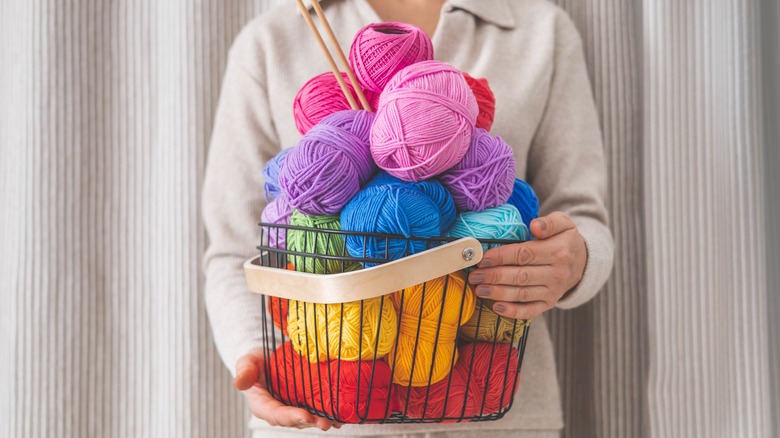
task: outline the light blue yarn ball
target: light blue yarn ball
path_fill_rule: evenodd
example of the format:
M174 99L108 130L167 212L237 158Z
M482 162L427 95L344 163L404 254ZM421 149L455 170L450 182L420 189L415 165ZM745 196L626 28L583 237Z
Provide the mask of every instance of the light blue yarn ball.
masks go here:
M513 191L507 203L516 207L520 213L527 228L530 228L530 222L534 219L538 217L539 209L539 204L538 199L532 187L526 182L518 178L515 181Z
M480 212L464 212L457 215L454 223L448 232L448 237L474 237L478 239L494 239L524 241L529 239L530 235L528 228L523 221L518 209L509 203L500 206L484 210ZM483 249L487 251L488 245L483 243Z
M428 196L413 185L377 183L370 183L359 192L343 209L340 216L342 230L399 235L407 237L428 238L441 236L441 216L438 205ZM378 237L346 236L346 249L353 258L374 258L390 261L412 254L421 252L429 248L429 243L420 240L388 239ZM366 268L378 263L363 263Z
M267 201L278 198L282 193L278 180L281 169L288 153L290 152L291 148L284 149L268 162L262 172L264 180L265 197Z
M425 194L434 201L439 208L441 216L441 236L445 233L454 222L456 214L456 207L452 196L442 183L437 180L426 180L415 183L404 181L391 175L384 171L380 171L374 179L367 184L370 185L393 184L398 184L415 187Z

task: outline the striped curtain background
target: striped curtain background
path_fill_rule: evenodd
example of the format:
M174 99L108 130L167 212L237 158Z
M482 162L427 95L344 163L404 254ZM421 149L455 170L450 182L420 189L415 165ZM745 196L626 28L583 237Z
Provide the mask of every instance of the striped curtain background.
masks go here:
M199 193L214 110L229 45L242 25L280 0L122 1L86 0L0 0L0 371L0 437L245 436L247 415L213 347L203 306L200 262L206 239L200 216ZM780 261L780 111L780 9L775 0L554 0L571 14L583 35L590 72L605 135L611 189L608 200L617 247L615 272L601 296L582 308L552 315L569 437L768 437L780 434Z

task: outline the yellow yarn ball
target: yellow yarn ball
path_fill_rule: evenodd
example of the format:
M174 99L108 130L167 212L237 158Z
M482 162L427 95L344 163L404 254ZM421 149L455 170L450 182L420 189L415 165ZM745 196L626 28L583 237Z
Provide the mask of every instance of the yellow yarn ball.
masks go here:
M494 302L490 300L478 299L474 312L470 319L460 328L460 334L463 339L472 341L476 338L477 341L506 343L515 343L519 341L522 336L526 322L525 320L516 320L504 317L499 315L492 310Z
M317 304L293 300L289 300L288 324L287 329L293 348L298 352L308 357L310 362L318 362L330 359L340 359L350 361L371 359L385 356L393 347L397 331L397 316L388 297L379 297L370 299L340 304Z
M467 284L465 272L456 272L392 294L393 305L400 312L399 331L396 350L387 355L387 360L394 369L393 382L399 384L415 386L422 386L435 383L447 377L457 360L457 351L456 346L458 327L470 319L473 313L476 301L472 286Z

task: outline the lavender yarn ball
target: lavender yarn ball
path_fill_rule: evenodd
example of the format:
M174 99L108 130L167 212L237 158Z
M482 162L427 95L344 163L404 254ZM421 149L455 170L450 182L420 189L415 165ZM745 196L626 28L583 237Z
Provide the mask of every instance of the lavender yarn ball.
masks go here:
M264 180L265 197L267 201L278 198L282 193L278 180L280 171L290 150L291 149L284 149L275 156L275 157L268 161L262 172Z
M304 214L314 216L337 214L357 193L361 186L370 180L377 168L371 157L369 142L369 134L375 114L367 111L345 110L332 114L313 127L288 154L279 175L279 186L287 194L290 205Z
M458 211L472 211L477 212L505 204L512 194L514 185L516 168L512 148L504 142L502 138L497 136L491 136L485 129L477 128L473 132L470 146L463 159L452 168L440 175L439 179L451 193Z
M391 175L384 171L380 171L374 179L370 181L368 185L393 184L398 184L412 186L428 196L439 207L442 236L454 222L456 214L456 206L450 193L438 180L427 180L415 183L404 181Z
M441 234L441 216L438 205L427 195L413 185L391 184L370 184L363 189L347 204L341 213L341 229L369 233L378 233L423 238L437 237ZM378 237L346 236L346 249L353 258L371 258L389 261L426 250L429 246L424 240L388 239ZM366 262L363 266L368 267L378 264L373 262Z
M530 224L532 220L538 217L539 211L539 201L532 187L526 182L520 179L516 179L513 187L513 191L508 201L508 203L516 207L520 212L522 219L526 226L530 229Z
M287 200L286 196L282 194L266 205L261 214L261 222L268 224L289 224L291 217L293 211ZM262 227L262 231L267 237L269 246L273 248L282 249L286 249L286 229L282 228L268 227Z

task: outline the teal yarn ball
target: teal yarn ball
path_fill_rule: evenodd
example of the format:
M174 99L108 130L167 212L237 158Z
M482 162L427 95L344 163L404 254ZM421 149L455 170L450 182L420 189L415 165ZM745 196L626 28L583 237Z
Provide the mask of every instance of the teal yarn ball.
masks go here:
M368 185L389 184L400 184L415 187L425 194L434 201L439 208L441 216L441 236L445 233L454 222L456 214L456 208L454 200L451 194L439 180L426 180L418 182L408 182L395 177L384 171L380 171L375 178L370 181Z
M532 187L526 182L518 178L517 177L514 184L513 191L507 203L516 207L520 213L524 223L529 228L532 220L538 217L539 211L539 201Z
M465 212L458 214L453 225L448 232L448 237L473 237L480 239L514 240L519 241L529 240L530 234L517 208L510 204L505 204L500 206L484 210L480 212ZM487 249L489 245L483 244L483 248Z
M440 209L436 202L413 184L401 184L374 182L369 184L354 197L343 209L340 216L342 230L397 235L402 235L408 238L428 238L440 236L442 232ZM346 240L346 249L351 256L357 258L373 258L385 261L395 260L408 255L421 252L429 248L427 241L399 239L388 239L381 237L357 236L347 235ZM367 262L363 266L370 267L379 263Z

